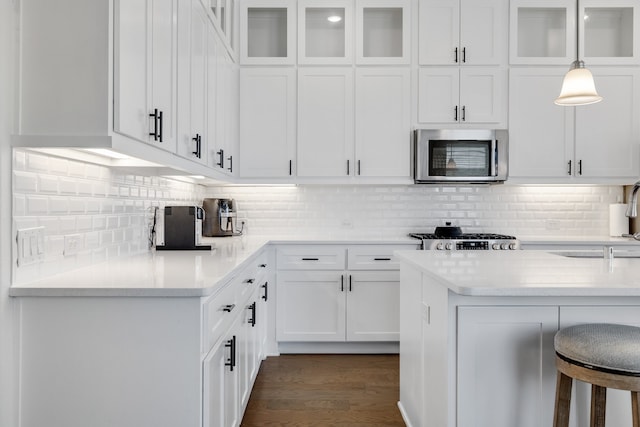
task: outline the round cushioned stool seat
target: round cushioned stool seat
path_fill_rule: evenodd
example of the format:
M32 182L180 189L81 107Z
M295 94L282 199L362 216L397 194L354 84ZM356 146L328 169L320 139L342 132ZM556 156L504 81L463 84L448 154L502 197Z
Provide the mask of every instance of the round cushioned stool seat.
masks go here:
M640 328L626 325L610 324L583 324L561 329L555 336L554 341L555 349L559 356L579 363L588 368L627 375L640 376Z

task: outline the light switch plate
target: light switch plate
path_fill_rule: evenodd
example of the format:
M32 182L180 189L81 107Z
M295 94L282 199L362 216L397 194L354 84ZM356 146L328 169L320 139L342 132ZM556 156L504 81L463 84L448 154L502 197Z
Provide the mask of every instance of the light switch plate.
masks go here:
M18 230L16 239L17 243L17 262L18 266L23 266L42 261L44 258L44 227L36 227L32 228Z

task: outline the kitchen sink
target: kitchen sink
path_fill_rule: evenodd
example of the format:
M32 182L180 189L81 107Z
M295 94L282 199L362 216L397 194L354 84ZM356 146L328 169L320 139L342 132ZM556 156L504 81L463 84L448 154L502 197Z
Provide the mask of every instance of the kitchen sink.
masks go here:
M573 250L571 251L549 251L549 253L565 257L572 258L598 258L603 259L607 258L604 250ZM612 252L612 258L640 258L640 251L622 250L616 250Z

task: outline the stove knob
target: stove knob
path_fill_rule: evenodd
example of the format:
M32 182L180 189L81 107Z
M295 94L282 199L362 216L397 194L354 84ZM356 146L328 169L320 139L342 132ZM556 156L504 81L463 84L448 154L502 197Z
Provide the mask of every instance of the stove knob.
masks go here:
M437 243L435 248L437 249L435 250L443 250L443 243Z
M501 245L501 249L503 250L507 250L508 248L508 244L504 243L502 244Z
M500 244L496 243L493 243L492 245L492 249L495 250L499 250L500 248Z
M452 244L450 243L446 243L445 247L447 251L448 250L451 250L452 248Z
M518 249L517 248L517 247L516 243L510 243L509 245L509 249L512 250Z

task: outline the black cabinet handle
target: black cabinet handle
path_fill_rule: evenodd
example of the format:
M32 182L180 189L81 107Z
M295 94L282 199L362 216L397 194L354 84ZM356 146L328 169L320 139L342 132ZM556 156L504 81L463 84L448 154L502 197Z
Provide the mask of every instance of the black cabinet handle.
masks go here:
M292 173L292 160L289 160L289 174L291 177Z
M264 293L261 298L265 301L269 300L268 299L268 282L266 282L261 286L264 290Z
M572 160L569 160L568 163L568 175L571 175L572 173Z
M361 160L358 160L357 163L357 175L360 176L361 174Z
M578 174L581 175L582 175L582 160L579 160L578 163Z
M454 56L455 54L454 62L457 63L458 63L458 50L457 46L454 50Z
M251 317L248 322L253 327L255 327L256 323L256 302L253 302L252 304L248 306L248 309L251 310Z
M255 282L255 279L251 278L253 279L247 279L245 283L252 284Z
M466 47L463 47L462 52L462 62L465 63L466 63Z
M235 308L235 304L232 304L228 305L224 305L222 309L223 312L229 312L229 313Z
M319 258L302 258L302 261L319 261Z
M341 292L344 292L344 275L341 275Z
M225 343L225 347L230 349L230 356L225 363L225 367L226 366L230 367L230 371L233 371L235 366L236 366L236 337L235 334L232 338Z
M349 292L352 292L352 277L353 276L349 275Z
M267 266L267 264L260 264L259 267L262 268L266 268Z
M196 149L191 153L194 154L197 158L201 158L201 136L200 134L196 134L196 136L191 140L195 141L196 145Z
M163 142L163 112L161 111L159 111L159 115L158 119L159 123L159 132L158 136L159 142Z
M390 258L374 258L374 261L389 261L392 259Z
M229 172L233 172L233 156L231 156L226 159L229 161L229 167L227 168Z
M221 168L224 168L224 150L222 149L215 153L219 156L219 161L215 164L217 165Z
M350 160L347 160L347 165L346 174L347 176L350 175Z
M458 106L455 106L454 109L454 121L458 122Z
M466 121L466 106L462 106L462 115L461 119L462 121Z
M158 120L159 114L161 117L161 114L157 108L155 108L153 113L149 114L149 117L153 118L154 126L153 132L149 132L149 136L153 136L155 142L156 141L157 143L159 136L159 132L158 128L159 124Z

